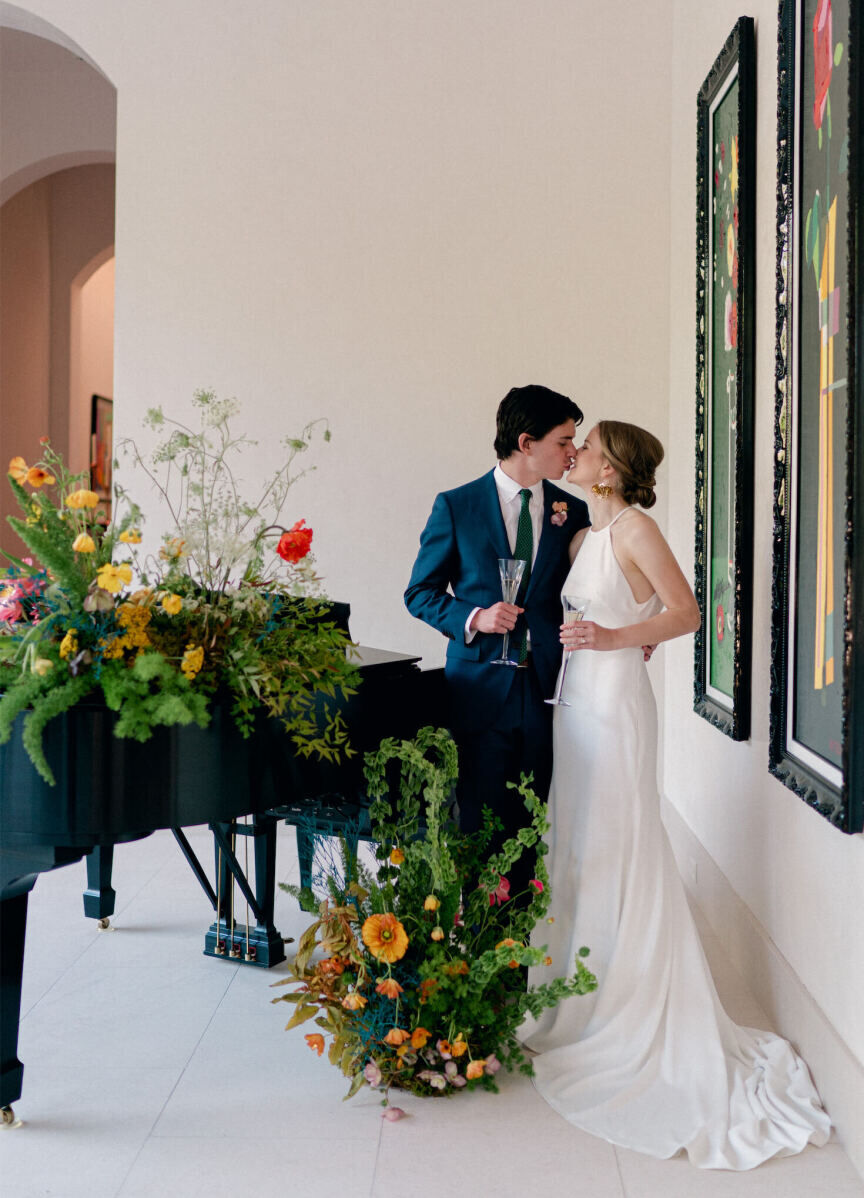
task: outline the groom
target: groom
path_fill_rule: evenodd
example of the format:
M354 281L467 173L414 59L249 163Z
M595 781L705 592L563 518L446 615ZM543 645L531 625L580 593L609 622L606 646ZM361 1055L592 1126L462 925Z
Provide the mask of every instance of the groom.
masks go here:
M482 826L482 808L488 805L504 824L504 838L514 836L528 815L517 793L507 788L507 781L518 782L521 772L533 773L536 793L545 802L552 770L551 707L543 701L552 696L560 661L561 590L569 569L568 546L575 532L590 524L586 504L546 480L559 478L570 468L576 426L584 415L571 399L538 385L513 388L498 406L494 447L499 465L477 480L436 496L404 599L410 612L447 636L446 675L451 704L451 727L460 752L459 806L462 831L471 832ZM503 602L497 559L518 557L528 562L515 604ZM524 890L533 874L533 854L524 854L509 877L511 893ZM510 632L510 656L521 663L516 668L492 663L501 653L503 632ZM493 841L491 852L500 847L501 837Z

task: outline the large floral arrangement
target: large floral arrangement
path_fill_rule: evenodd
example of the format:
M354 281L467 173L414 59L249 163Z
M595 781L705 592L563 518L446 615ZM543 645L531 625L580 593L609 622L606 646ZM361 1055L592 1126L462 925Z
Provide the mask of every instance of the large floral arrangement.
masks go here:
M478 1086L495 1089L495 1076L501 1067L532 1073L516 1035L527 1011L536 1016L562 999L595 989L596 981L583 962L587 948L570 965L574 973L526 989L522 966L552 964L545 947L531 946L532 930L548 916L550 897L543 836L549 830L545 809L524 777L518 789L527 809L528 825L490 857L490 842L498 824L488 811L480 833L462 836L446 815L457 768L456 748L446 731L424 727L413 741L388 740L365 759L378 868L367 871L343 844L339 858L326 860L317 880L318 893L282 886L318 916L301 938L287 979L275 984L294 988L272 1001L295 1005L288 1029L313 1021L321 1031L305 1033L308 1046L322 1056L329 1040L328 1058L350 1078L349 1098L365 1085L382 1090L387 1117L399 1117L399 1108L388 1107L387 1091L394 1086L423 1095L440 1095ZM507 874L525 849L536 849L536 874L524 895L511 894ZM397 796L389 797L394 762L402 764Z
M153 408L145 421L162 438L146 460L131 439L117 448L148 474L172 523L156 552L144 553L141 510L118 485L113 520L81 475L72 475L45 439L41 460L31 465L18 455L9 462L9 479L23 513L9 520L33 556L9 558L8 576L0 581L0 744L9 739L14 720L26 710L22 740L37 770L49 783L54 780L41 743L44 724L95 691L117 715L115 735L146 741L157 726L194 723L206 727L214 700L227 701L242 732L249 735L258 711L280 719L301 752L333 757L349 750L340 716L316 700L350 692L358 677L347 656L348 638L331 620L311 558L312 531L301 519L288 529L277 523L290 486L302 474L295 459L308 448L315 426L283 441L285 462L250 501L244 499L231 462L255 442L231 433L230 421L238 413L238 403L201 390L193 397L200 427L191 428Z

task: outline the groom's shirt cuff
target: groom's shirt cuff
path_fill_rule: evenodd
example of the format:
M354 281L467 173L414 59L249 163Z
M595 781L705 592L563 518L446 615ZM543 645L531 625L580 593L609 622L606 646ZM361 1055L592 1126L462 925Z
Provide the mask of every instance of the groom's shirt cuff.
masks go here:
M477 633L477 629L471 629L471 623L477 612L481 610L481 606L477 606L471 611L465 624L464 643L467 645L472 642Z

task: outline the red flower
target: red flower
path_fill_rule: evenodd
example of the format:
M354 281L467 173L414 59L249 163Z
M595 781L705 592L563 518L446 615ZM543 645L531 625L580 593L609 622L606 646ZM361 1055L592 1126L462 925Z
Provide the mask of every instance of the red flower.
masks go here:
M831 79L833 61L832 38L832 21L831 0L820 0L813 21L814 72L815 94L813 116L814 125L817 130L821 128L826 108L828 91Z
M304 526L306 520L300 520L293 525L291 529L284 532L280 538L276 550L280 557L291 564L295 564L304 558L309 553L313 536L313 529Z
M499 876L499 883L498 887L489 892L489 899L490 905L494 905L496 901L501 904L507 901L510 897L509 893L510 887L509 881L504 876Z

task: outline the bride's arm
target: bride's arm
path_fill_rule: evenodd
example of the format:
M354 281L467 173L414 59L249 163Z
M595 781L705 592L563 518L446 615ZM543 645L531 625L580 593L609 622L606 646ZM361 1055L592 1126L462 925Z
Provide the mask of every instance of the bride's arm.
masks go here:
M645 620L619 628L606 628L589 621L578 622L567 627L567 635L562 634L562 643L571 648L588 648L596 650L610 650L651 645L693 632L700 626L701 617L694 595L662 533L652 519L645 517L637 520L623 520L615 544L616 556L623 567L624 559L642 575L664 605L664 611Z
M588 531L588 527L578 530L571 540L568 551L570 563L572 564L583 542Z

